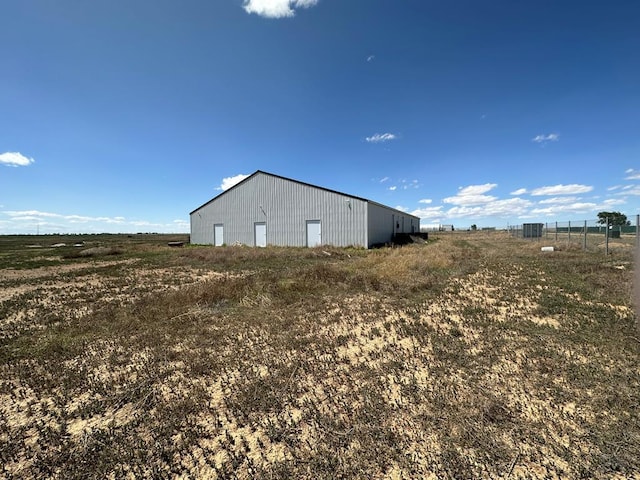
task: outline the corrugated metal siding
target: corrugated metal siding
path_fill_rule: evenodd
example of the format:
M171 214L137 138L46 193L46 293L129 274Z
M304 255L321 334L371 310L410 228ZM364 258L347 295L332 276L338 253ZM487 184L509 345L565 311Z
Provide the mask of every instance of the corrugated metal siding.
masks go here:
M254 176L198 209L191 214L191 242L198 244L214 244L214 224L223 224L225 244L239 243L253 246L255 242L254 237L254 223L265 222L267 226L267 243L273 245L306 246L306 220L321 220L322 243L337 246L368 246L366 225L367 207L366 201L259 172Z
M414 216L382 205L368 202L368 246L390 242L394 234L403 233L411 233L420 231L420 219Z

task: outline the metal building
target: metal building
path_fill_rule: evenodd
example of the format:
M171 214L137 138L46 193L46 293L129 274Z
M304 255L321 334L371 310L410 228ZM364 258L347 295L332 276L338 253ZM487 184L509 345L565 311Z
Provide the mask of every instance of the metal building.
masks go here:
M216 246L238 244L253 246L316 246L321 245L370 247L392 241L394 235L420 232L420 218L369 200L279 176L259 170L190 213L191 244L211 244Z

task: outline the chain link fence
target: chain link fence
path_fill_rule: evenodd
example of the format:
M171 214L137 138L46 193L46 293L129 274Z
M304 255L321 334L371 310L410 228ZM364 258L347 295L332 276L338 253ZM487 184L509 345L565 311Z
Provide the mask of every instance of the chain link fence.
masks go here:
M635 225L615 225L603 224L596 220L538 223L525 223L521 225L508 226L509 231L513 236L540 243L550 247L574 246L589 250L600 250L607 254L613 249L638 246L640 241L640 215L635 216Z

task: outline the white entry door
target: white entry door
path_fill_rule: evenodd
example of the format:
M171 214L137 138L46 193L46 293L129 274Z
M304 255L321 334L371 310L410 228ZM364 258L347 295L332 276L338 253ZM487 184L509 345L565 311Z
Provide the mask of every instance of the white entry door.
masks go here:
M313 247L317 246L322 245L321 228L321 222L318 220L306 221L307 245L309 247Z
M266 223L254 223L255 235L255 246L260 247L266 247L267 243L266 232Z
M215 224L214 227L214 246L222 246L224 243L223 224Z

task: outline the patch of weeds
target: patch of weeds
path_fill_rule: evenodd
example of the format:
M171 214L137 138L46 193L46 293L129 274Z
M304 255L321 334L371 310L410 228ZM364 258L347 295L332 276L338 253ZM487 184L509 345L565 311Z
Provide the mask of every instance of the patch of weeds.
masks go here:
M630 477L640 471L640 426L634 413L639 403L638 348L629 304L629 273L605 266L609 261L575 250L552 257L540 256L538 247L502 236L478 233L444 236L426 245L381 250L189 247L175 250L162 244L166 237L96 237L94 245L125 250L116 258L136 260L130 264L98 267L93 257L62 259L71 266L63 274L25 270L25 284L35 288L0 304L2 316L23 315L15 325L3 325L0 346L0 459L6 476L79 478L205 476L224 478L378 478L389 477L504 478L515 459L522 476L545 468L550 477ZM15 250L18 263L36 265L43 253L21 252L16 242L0 254ZM184 271L200 273L205 280L182 283ZM558 319L560 327L539 323L537 316ZM501 313L499 307L515 307L513 318ZM534 299L540 306L517 304L523 298ZM22 283L12 280L2 286L19 287ZM30 459L17 470L17 460Z
M77 248L68 250L63 253L62 258L66 259L81 258L96 258L120 255L124 253L124 249L117 246L95 246L97 247L83 248L85 249Z

